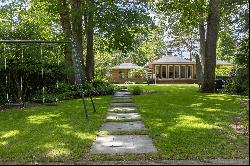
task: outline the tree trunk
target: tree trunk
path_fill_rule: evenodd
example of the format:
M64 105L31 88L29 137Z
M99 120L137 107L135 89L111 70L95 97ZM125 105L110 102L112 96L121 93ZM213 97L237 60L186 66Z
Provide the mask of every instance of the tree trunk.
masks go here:
M206 41L205 54L203 83L201 88L201 92L213 93L214 91L215 72L216 62L216 50L218 37L219 25L219 8L220 0L210 0L209 5L209 10L207 22L207 28Z
M206 42L205 33L206 35L205 29L204 22L201 22L199 26L199 32L200 40L199 38L200 46L200 58L202 67L202 71L200 72L204 73L205 53L205 48Z
M93 8L92 8L94 4L93 5L93 0L87 0L86 2L87 6L87 10L85 16L85 28L86 32L87 46L86 63L86 69L85 67L86 73L86 79L89 81L93 79L94 77L94 49L93 40L94 30L93 13Z
M71 8L72 12L72 33L73 39L75 43L76 51L76 63L80 64L78 65L80 66L76 65L80 68L74 70L77 70L81 73L76 73L80 75L81 79L81 81L85 81L85 77L84 62L83 53L83 49L82 34L83 36L82 18L83 14L82 13L82 0L72 0Z
M202 21L199 26L199 34L200 38L199 36L200 50L200 57L197 53L196 58L196 64L197 68L196 69L198 84L201 85L203 82L204 64L205 56L205 41L206 43L205 35L205 31L204 22Z
M202 68L201 61L199 55L200 54L196 54L195 56L196 62L196 76L199 86L202 84Z
M59 10L60 18L61 23L64 34L67 40L70 40L72 38L72 34L70 20L69 13L69 9L68 5L67 0L59 0L60 8ZM72 55L72 50L70 45L65 44L64 47L64 55L67 62L70 66L73 66ZM74 73L70 73L68 74L67 75L67 79L69 83L74 84L75 80Z

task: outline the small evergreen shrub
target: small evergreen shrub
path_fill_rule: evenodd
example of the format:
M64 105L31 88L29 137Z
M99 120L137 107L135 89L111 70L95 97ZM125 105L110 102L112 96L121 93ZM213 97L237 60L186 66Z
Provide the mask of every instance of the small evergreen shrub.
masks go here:
M143 91L141 87L137 86L134 86L132 89L132 94L134 95L138 95L142 94Z

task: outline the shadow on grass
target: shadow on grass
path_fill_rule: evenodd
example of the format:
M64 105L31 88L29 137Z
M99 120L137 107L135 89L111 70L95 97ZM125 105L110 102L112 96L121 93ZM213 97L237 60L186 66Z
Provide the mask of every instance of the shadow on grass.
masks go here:
M76 100L64 101L56 106L51 107L47 106L29 108L21 110L15 110L4 112L0 112L0 159L5 161L12 160L21 162L34 161L64 161L72 159L78 159L89 151L90 147L98 132L98 130L104 120L104 116L106 112L111 99L110 95L105 97L98 97L95 101L97 113L91 113L89 120L86 119L82 109L82 100ZM88 108L89 112L93 112L90 101L88 99Z
M197 86L173 85L162 86L150 86L153 90L161 92L161 94L155 94L144 96L135 96L135 101L141 113L146 126L149 130L149 133L160 152L168 159L190 159L221 158L242 158L248 156L248 140L244 136L237 133L229 126L232 123L233 117L239 114L242 108L238 101L239 97L235 95L217 94L206 94L197 92Z

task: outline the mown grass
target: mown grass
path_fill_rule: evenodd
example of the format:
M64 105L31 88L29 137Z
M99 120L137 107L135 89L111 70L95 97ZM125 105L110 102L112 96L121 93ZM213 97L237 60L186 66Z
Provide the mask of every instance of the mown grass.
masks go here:
M249 141L247 137L235 132L236 131L229 126L233 123L233 118L240 115L243 108L239 103L241 96L224 94L210 94L198 92L198 85L139 85L145 92L153 92L150 94L138 95L134 96L134 100L142 117L142 121L144 122L149 134L153 139L153 141L157 148L160 156L162 156L167 159L200 159L223 158L247 158L249 153L248 148ZM129 85L129 90L133 85Z
M0 112L0 161L15 161L20 163L24 162L45 161L45 162L52 161L66 161L80 159L84 154L88 152L98 132L99 128L105 119L104 115L105 115L111 100L111 96L107 96L103 97L96 97L94 100L96 105L97 113L93 113L93 112L89 99L87 103L90 114L89 120L86 119L82 109L82 99L76 100L64 101L55 106L44 106L21 109L5 110L4 112Z
M240 96L223 94L211 94L199 93L197 85L138 85L149 94L137 95L133 97L138 110L148 131L128 132L113 132L105 133L99 132L99 128L103 122L113 120L105 120L105 115L111 101L111 96L95 98L97 113L93 113L90 102L88 100L88 109L92 112L89 120L86 120L83 112L81 100L64 101L57 106L46 106L12 110L7 110L0 113L0 161L34 162L67 161L74 161L91 158L93 160L126 160L193 159L230 158L243 158L248 157L248 138L239 133L236 133L230 126L233 122L233 117L241 115L242 110L246 108L239 104ZM153 139L154 143L158 149L158 153L150 154L131 154L109 155L95 155L89 156L88 152L97 134L149 134Z

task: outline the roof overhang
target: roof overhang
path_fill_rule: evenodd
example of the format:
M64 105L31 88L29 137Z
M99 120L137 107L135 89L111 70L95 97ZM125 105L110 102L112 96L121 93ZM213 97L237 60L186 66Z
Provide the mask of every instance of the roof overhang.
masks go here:
M152 63L150 64L157 65L167 64L171 64L176 65L174 64L182 65L186 65L197 64L194 62L171 62L173 63L169 62L154 62L156 63Z
M143 67L114 67L111 69L143 69Z

